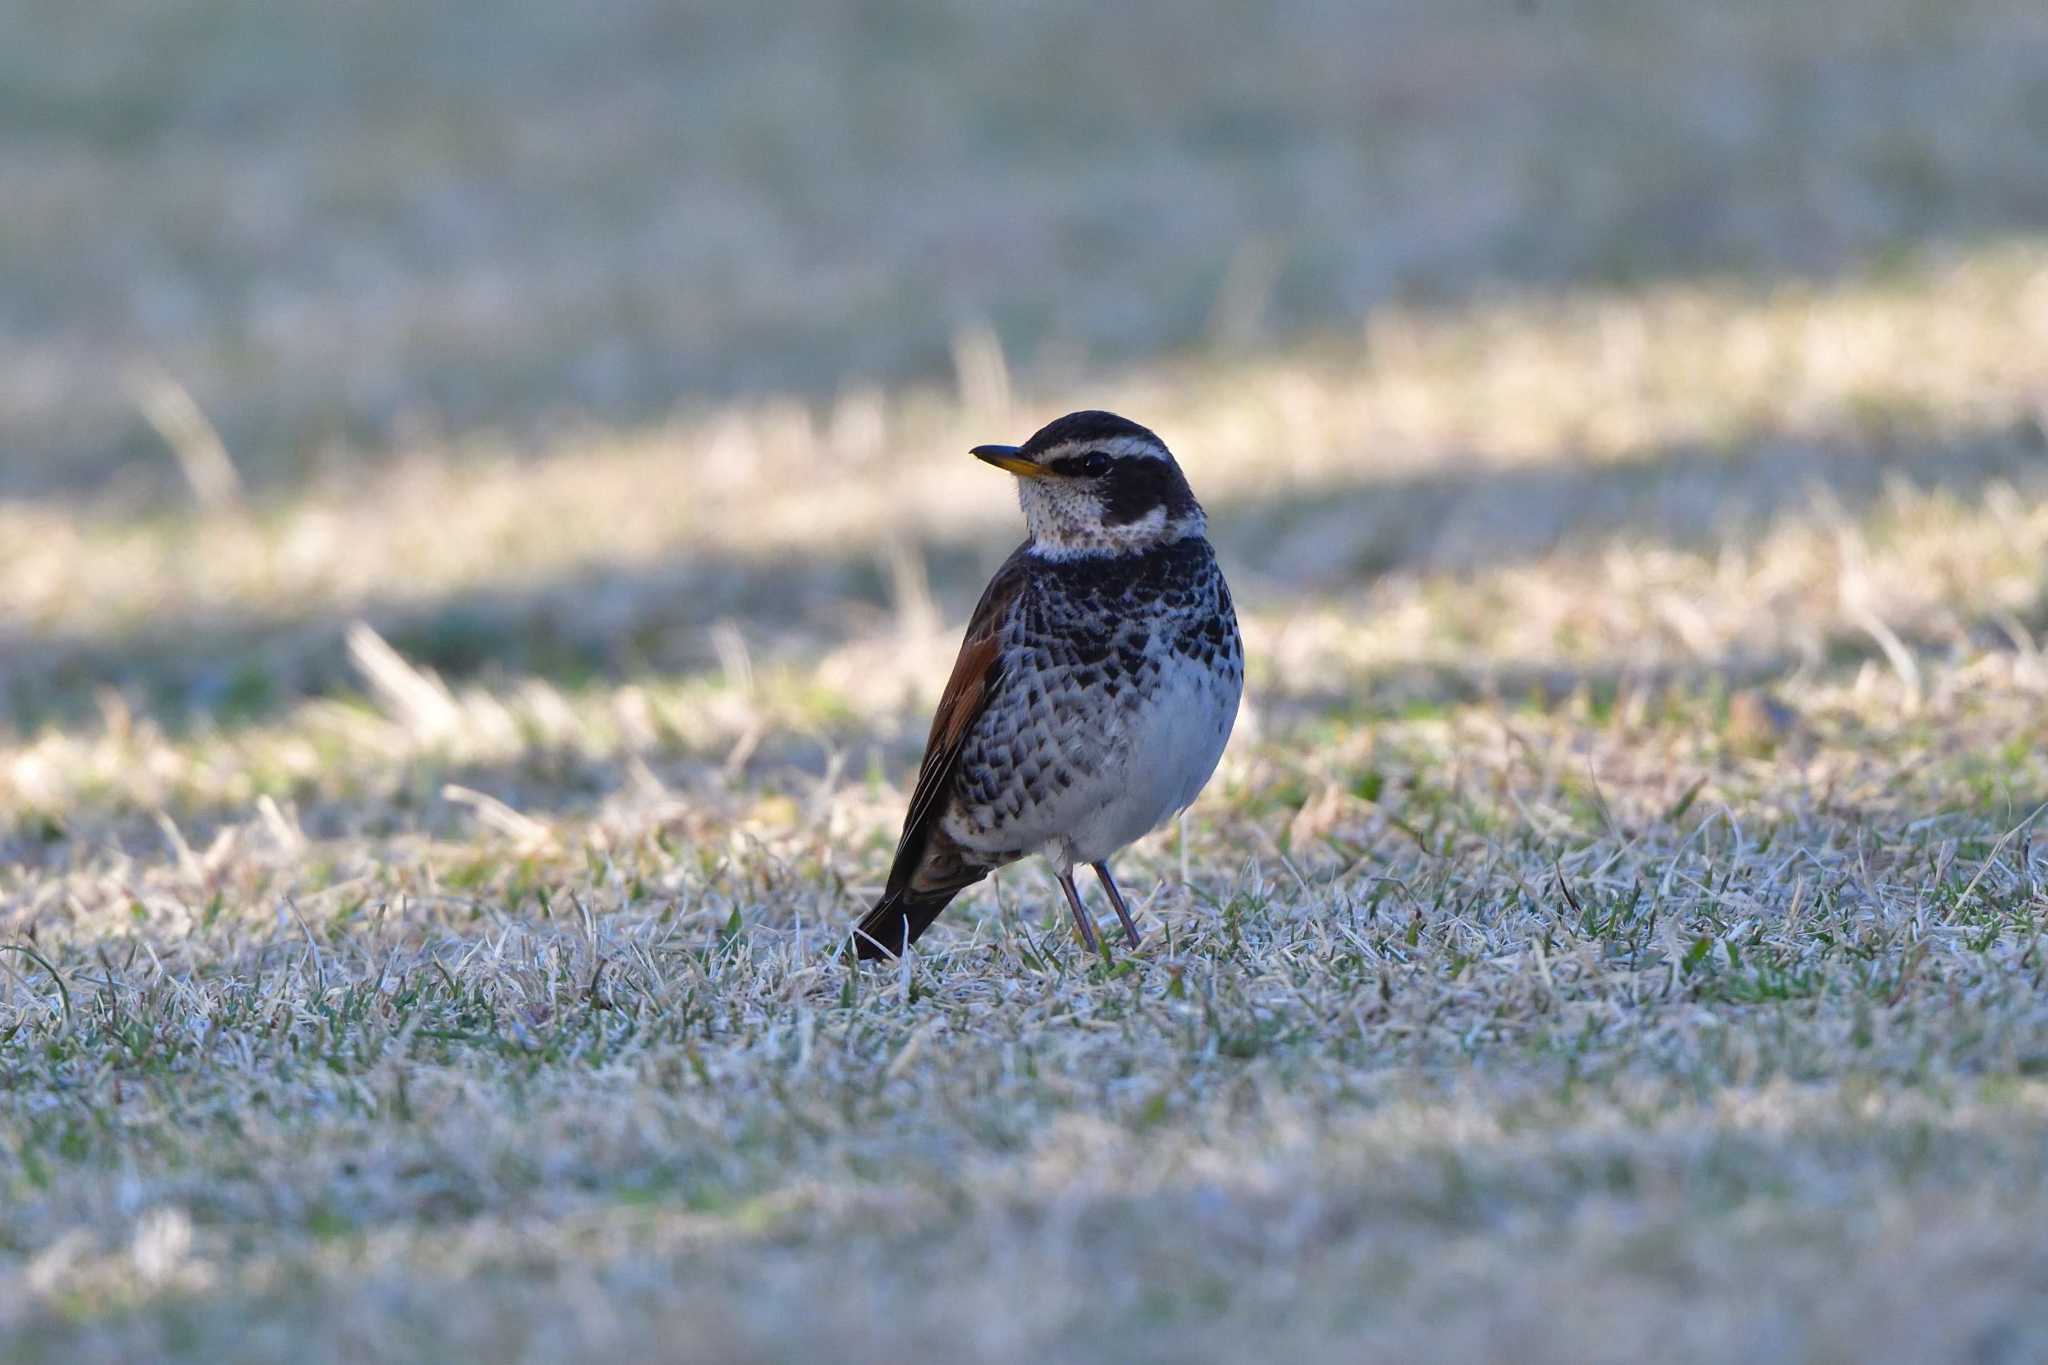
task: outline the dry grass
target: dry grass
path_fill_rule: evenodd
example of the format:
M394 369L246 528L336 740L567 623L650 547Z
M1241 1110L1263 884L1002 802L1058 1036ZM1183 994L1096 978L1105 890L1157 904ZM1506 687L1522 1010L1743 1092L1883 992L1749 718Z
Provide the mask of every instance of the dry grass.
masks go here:
M1737 270L1762 279L1833 275L1847 262L2037 229L2048 215L2040 69L2048 19L2033 0L1744 0L1712 5L1591 0L1224 4L1046 2L997 16L972 0L911 0L779 9L611 0L557 12L479 0L338 6L307 0L107 0L85 13L35 0L0 0L0 171L13 191L0 230L0 491L56 495L113 481L136 497L176 476L128 381L166 371L187 387L257 487L287 485L433 433L496 429L529 442L582 413L662 415L682 396L784 390L819 396L941 373L962 329L990 323L1029 369L1069 380L1097 364L1210 341L1241 350L1310 326L1342 329L1387 300L1457 300L1488 289Z
M1074 112L1009 69L977 125L959 88L875 67L888 28L725 34L730 21L615 10L616 30L521 16L486 57L455 17L163 8L78 35L54 9L6 15L74 54L46 75L0 53L0 100L32 105L48 179L0 231L46 268L0 311L18 440L0 513L0 1328L10 1358L1070 1358L2030 1360L2048 1352L2048 959L2043 959L2048 595L2048 244L2029 233L2027 110L2048 66L2031 8L1895 3L1842 39L1845 7L1564 6L1555 47L1493 12L1366 15L1400 38L1344 67L1308 61L1362 21L1318 9L1227 82L1242 37L1222 18L1156 57L1122 26L1078 49ZM922 727L968 600L1017 531L1005 488L958 452L1083 402L1127 409L1173 440L1209 505L1251 641L1252 695L1224 769L1187 822L1127 855L1148 944L1105 965L1077 951L1044 873L1023 866L964 897L913 963L852 971L828 951L882 874ZM703 359L671 335L713 289L719 240L748 267L700 324L746 366L796 365L778 389L676 412L532 376L605 340L622 366ZM889 293L990 222L930 185L965 166L1028 205L1001 250L1093 301L1040 336L982 257L941 262L929 291L863 312L833 270ZM45 324L136 233L151 250L137 287L194 299L207 326ZM564 175L500 192L538 212L450 239L477 274L422 293L444 246L407 257L411 215L462 225L495 199L459 174L513 148ZM390 43L446 58L446 93L357 69L291 90L252 75L311 26L346 58ZM362 196L333 229L369 282L331 328L276 324L257 366L247 329L330 299L301 181ZM974 71L1053 32L906 5L914 70ZM161 368L134 371L194 498L125 472L107 361L129 346ZM824 156L893 136L923 174L884 215L861 179L777 181L774 158ZM1086 215L1190 210L1174 232L1080 261L1041 257ZM644 178L663 117L724 112L734 160ZM214 190L272 184L243 225L276 293L226 288ZM1258 174L1279 217L1331 222L1230 263L1251 221L1210 192ZM807 72L778 109L657 78L710 63L759 82ZM1329 175L1362 99L1382 126L1378 179ZM160 87L129 58L157 43L210 58L212 86ZM54 226L119 183L155 207L151 225ZM758 216L775 193L853 234L835 251ZM1211 340L1079 379L1054 342L1138 355L1207 331ZM1114 106L1100 180L1075 181L1060 150ZM1663 82L1668 120L1624 130L1607 115ZM378 433L438 392L450 435ZM628 298L651 261L677 263L677 297ZM1349 235L1351 192L1375 197L1387 231ZM1529 180L1432 170L1483 152ZM63 92L126 80L127 115ZM534 391L587 418L526 425ZM1216 75L1169 96L1159 61ZM726 226L673 223L686 190ZM378 447L321 446L330 420ZM1128 91L1080 79L1136 62Z

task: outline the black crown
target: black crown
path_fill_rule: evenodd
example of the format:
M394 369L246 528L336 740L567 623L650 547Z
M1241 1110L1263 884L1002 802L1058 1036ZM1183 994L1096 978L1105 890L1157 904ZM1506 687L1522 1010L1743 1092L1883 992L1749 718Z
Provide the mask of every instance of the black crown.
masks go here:
M1026 458L1034 458L1044 451L1071 443L1138 437L1164 447L1164 443L1148 428L1110 412L1098 410L1082 410L1065 415L1044 426L1029 438L1019 452Z

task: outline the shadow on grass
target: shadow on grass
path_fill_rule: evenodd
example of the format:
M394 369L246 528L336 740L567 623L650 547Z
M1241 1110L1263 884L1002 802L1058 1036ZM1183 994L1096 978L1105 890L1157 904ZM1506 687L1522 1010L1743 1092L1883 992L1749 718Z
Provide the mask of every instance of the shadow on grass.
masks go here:
M772 725L736 744L730 737L695 743L667 737L644 749L537 740L488 761L451 755L429 744L400 755L361 752L312 773L264 778L254 788L289 805L299 832L316 841L404 838L465 843L488 837L489 820L445 791L451 785L490 798L526 818L574 825L594 819L651 773L659 783L660 827L679 814L690 830L765 796L787 797L800 808L829 783L866 768L906 782L921 752L926 715L907 706L893 716L823 719L797 727ZM1656 666L1613 656L1572 664L1507 657L1461 662L1403 659L1361 671L1346 688L1263 685L1256 699L1269 737L1405 723L1476 707L1502 714L1543 714L1568 706L1597 728L1626 703L1647 703L1647 723L1721 735L1732 753L1752 754L1810 742L1806 722L1765 693L1740 695L1813 663L1796 652L1738 649ZM176 850L160 821L168 815L190 847L205 849L228 827L250 824L252 797L175 795L158 806L119 791L82 796L60 810L0 812L0 863L27 872L56 869L114 852L149 860ZM1829 633L1821 644L1828 665L1891 667L1882 643L1847 628ZM1973 644L1987 650L2012 648L2004 620L1979 619L1963 627ZM1915 655L1935 654L1957 642L1904 636ZM515 844L500 842L489 860L516 863ZM2048 630L2048 608L2038 605L2024 626ZM2005 805L2016 815L2039 803L2007 794ZM1865 817L1882 819L1891 802L1859 805ZM877 845L870 861L876 876L886 861L887 845ZM689 683L707 676L695 670L666 680ZM1982 758L1994 768L2010 760L1986 750ZM1913 804L1915 818L1946 809Z
M109 373L146 356L185 382L259 488L291 487L332 449L403 446L409 413L523 442L566 413L621 426L694 402L770 394L825 400L849 385L946 381L960 322L987 319L1012 355L1126 364L1218 340L1254 344L1353 328L1387 299L1453 304L1498 291L1725 275L1767 287L2048 228L2040 93L2048 59L2024 5L1876 0L1738 7L1687 4L1294 6L1281 24L1259 6L1041 8L1014 13L935 0L738 13L605 2L572 17L543 6L332 7L307 0L166 0L77 22L66 7L14 6L0 63L0 177L38 186L9 218L0 329L6 495L89 502L115 477L150 497L175 489L174 462Z
M775 558L688 552L643 570L593 570L519 587L485 586L424 602L372 602L355 611L321 609L257 618L214 613L158 619L117 635L47 633L0 624L0 684L16 731L89 721L102 688L173 733L260 721L307 699L362 691L344 642L351 622L365 619L408 660L454 683L540 677L561 686L714 670L721 663L712 628L732 621L758 664L802 664L886 624L894 610L879 545L871 551ZM1276 607L1292 596L1352 589L1388 571L1468 573L1532 560L1563 546L1617 539L1696 552L1796 515L1865 515L1898 482L1973 500L1996 482L2032 488L2043 480L2039 430L2032 428L1979 430L1937 441L1895 432L1826 441L1772 437L1734 453L1685 446L1630 463L1560 462L1499 468L1478 457L1446 458L1430 472L1378 480L1366 476L1282 495L1213 499L1212 520L1220 549L1246 607ZM961 617L1009 539L935 532L915 544L950 620Z

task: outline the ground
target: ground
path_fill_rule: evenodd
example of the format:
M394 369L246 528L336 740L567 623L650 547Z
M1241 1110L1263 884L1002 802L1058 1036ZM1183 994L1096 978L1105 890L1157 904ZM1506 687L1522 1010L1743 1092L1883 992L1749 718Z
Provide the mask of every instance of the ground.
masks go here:
M2034 1360L2048 1353L2048 859L2048 658L2048 22L2033 4L1349 6L1001 18L928 0L777 21L691 10L117 3L82 12L0 0L0 176L0 423L0 1328L9 1358L984 1359ZM1110 406L1160 430L1203 498L1245 622L1251 678L1235 741L1202 801L1119 863L1148 940L1090 958L1045 870L1020 864L962 898L907 963L853 969L832 950L881 883L928 717L969 605L1020 531L1007 481L964 455L1076 406Z

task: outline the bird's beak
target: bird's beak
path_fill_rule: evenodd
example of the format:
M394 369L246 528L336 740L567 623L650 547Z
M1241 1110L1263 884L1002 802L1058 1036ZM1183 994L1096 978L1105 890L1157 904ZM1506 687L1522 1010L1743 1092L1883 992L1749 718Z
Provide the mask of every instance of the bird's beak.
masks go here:
M1032 461L1021 456L1019 446L989 444L972 448L970 453L978 459L1022 478L1037 479L1048 477L1050 471Z

